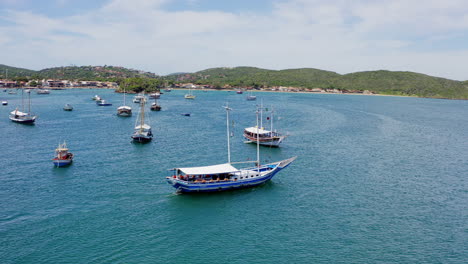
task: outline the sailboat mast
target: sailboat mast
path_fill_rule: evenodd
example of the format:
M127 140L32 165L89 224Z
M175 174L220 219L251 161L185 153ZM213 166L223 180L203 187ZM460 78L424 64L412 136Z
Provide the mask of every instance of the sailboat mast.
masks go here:
M270 121L271 127L270 131L273 132L273 118L274 120L273 116L274 118L273 114L274 116L274 110L272 106L271 108L271 112Z
M144 120L144 114L145 116L144 107L146 99L144 98L143 98L140 104L141 104L141 113L140 128L140 132L141 134L143 130Z
M124 88L124 106L126 106L126 94L125 85Z
M230 135L229 118L229 112L231 109L230 107L229 109L228 103L225 107L226 111L226 116L227 116L226 120L227 138L228 156L228 163L231 163L230 143Z
M21 89L22 93L22 112L24 112L24 88Z
M263 130L263 100L261 101L260 112L260 126Z
M31 95L30 97L31 92L29 92L28 95L28 114L31 114L31 97L30 99Z
M256 119L257 123L257 167L259 171L260 164L260 160L259 143L259 126L258 128L259 122L259 111L257 108L256 118L257 117Z

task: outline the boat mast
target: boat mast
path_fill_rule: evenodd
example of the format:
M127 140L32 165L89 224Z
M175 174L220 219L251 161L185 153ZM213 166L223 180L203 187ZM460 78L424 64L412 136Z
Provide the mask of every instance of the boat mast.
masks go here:
M124 106L126 106L126 94L125 85L124 88Z
M228 104L228 102L224 108L226 109L226 116L227 116L226 120L227 138L228 156L228 163L231 163L230 143L230 135L229 118L229 111L233 109L229 108Z
M257 108L256 118L257 117L256 119L257 123L257 169L259 173L260 162L260 158L259 145L259 126L258 128L259 122L259 111Z
M260 111L260 128L264 129L263 128L263 99L261 100Z
M271 130L270 128L271 132L272 134L273 132L273 121L274 117L273 119L274 112L273 105L271 108L271 113L270 118Z
M147 99L143 98L142 99L142 100L140 104L141 104L141 115L140 128L140 132L141 134L143 130L144 120L144 113L145 115L144 110L145 100Z
M30 116L31 112L31 99L30 98L31 90L28 94L28 113Z
M22 112L24 112L24 88L21 89L22 93Z

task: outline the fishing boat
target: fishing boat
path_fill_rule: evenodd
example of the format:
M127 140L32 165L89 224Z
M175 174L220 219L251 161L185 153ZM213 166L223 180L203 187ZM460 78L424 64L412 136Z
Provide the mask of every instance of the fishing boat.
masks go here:
M246 96L246 100L249 101L255 101L257 97L254 95L252 95L252 92L248 92L250 93Z
M2 105L8 105L8 101L2 101Z
M35 92L38 94L50 94L50 91L46 89L39 89Z
M268 109L261 106L257 108L257 112L260 113L260 128L257 124L257 126L245 128L243 134L244 138L248 140L244 143L257 143L257 142L261 145L273 147L278 147L286 137L280 133L273 129L273 122L274 118L273 113L274 113L273 109L270 110L271 116L266 119L270 121L270 130L266 130L263 126L263 112L264 110L268 111ZM257 118L259 117L257 113Z
M96 101L96 104L99 106L112 106L112 103L110 103L103 99L102 99L98 101Z
M73 109L73 108L70 104L66 104L63 108L64 111L72 111Z
M161 110L161 106L158 104L157 99L154 100L156 101L152 103L150 109L153 111L159 111Z
M55 150L55 155L53 159L52 158L53 164L57 167L62 167L67 166L71 164L73 160L73 155L69 150L66 145L66 142L62 143L64 144L59 144L58 146Z
M133 102L136 103L140 103L147 98L143 95L145 94L138 94L134 97Z
M96 95L91 99L95 101L100 101L101 99L101 97L97 95Z
M145 143L151 141L153 137L151 126L145 123L145 108L144 110L146 99L142 99L140 103L140 110L139 117L136 122L134 130L134 132L131 137L135 143L136 142L141 143Z
M192 90L192 88L189 88L189 90L188 94L185 94L184 97L186 99L195 99L196 97L197 96L193 95Z
M230 108L226 106L227 145L228 159L228 163L198 167L190 167L176 168L172 169L172 175L166 178L167 182L175 188L177 192L182 193L213 192L224 191L252 187L260 185L272 179L277 173L291 164L297 157L294 157L280 161L262 165L260 163L260 157L259 144L257 144L257 159L254 166L242 169L238 169L232 164L249 163L253 161L241 162L231 162L230 143L229 114Z
M132 115L132 109L131 107L126 105L126 92L124 87L124 105L117 108L117 115L123 117L128 117Z
M28 94L28 110L29 111L25 112L24 105L24 94L22 91L22 111L19 111L18 106L14 111L10 112L10 114L9 119L14 122L26 124L33 124L35 121L37 116L31 113L31 103L30 94Z

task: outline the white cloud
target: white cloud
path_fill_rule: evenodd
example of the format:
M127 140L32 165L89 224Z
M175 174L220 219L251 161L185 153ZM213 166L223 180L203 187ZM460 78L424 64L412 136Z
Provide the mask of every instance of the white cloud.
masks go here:
M28 12L8 11L3 18L15 24L0 26L0 32L12 40L0 42L3 63L21 67L40 68L72 64L81 65L121 65L165 74L178 71L195 71L218 66L254 66L273 69L308 67L319 68L343 73L366 70L388 69L393 70L407 70L456 79L468 79L468 74L462 70L468 58L468 47L464 50L453 50L435 49L431 52L418 50L419 41L449 41L455 36L459 39L468 36L468 4L457 0L440 2L435 0L427 1L423 4L414 0L375 1L313 0L296 0L276 2L272 14L256 13L232 13L217 11L166 11L165 6L171 0L139 0L133 1L113 0L101 8L82 14L61 18L53 18Z

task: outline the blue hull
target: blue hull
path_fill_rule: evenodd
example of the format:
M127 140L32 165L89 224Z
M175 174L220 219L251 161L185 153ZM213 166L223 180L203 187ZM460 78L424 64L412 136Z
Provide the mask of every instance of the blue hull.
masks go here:
M56 161L58 160L53 160L54 165L57 167L64 167L70 165L72 162L72 160L62 160Z
M295 157L288 160L283 161L278 163L280 165L271 167L268 165L264 165L259 172L271 170L270 172L262 176L253 178L249 180L229 181L212 182L198 183L189 183L185 181L181 181L170 177L167 178L168 183L172 185L180 193L191 193L212 192L216 192L233 190L254 187L261 185L270 180L280 171L285 168L289 166L291 162L295 159Z

